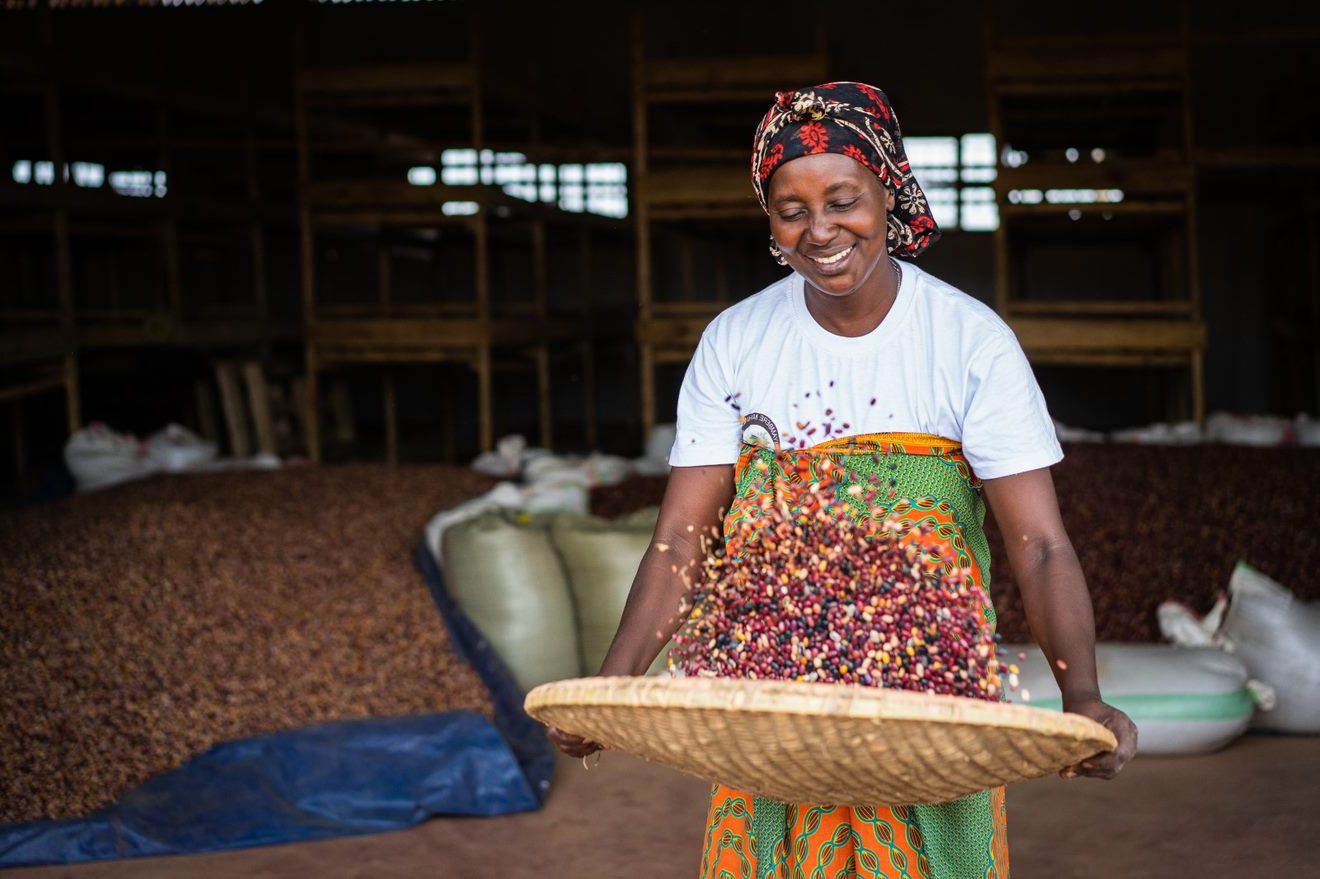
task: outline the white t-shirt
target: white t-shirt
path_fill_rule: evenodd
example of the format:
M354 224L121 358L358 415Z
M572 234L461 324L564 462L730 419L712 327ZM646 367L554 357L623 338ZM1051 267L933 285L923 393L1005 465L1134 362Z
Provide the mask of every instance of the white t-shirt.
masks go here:
M668 461L673 467L725 464L737 461L745 424L750 433L776 431L782 448L806 447L847 436L894 432L930 434L961 442L969 464L979 478L997 478L1055 465L1063 456L1045 402L1030 367L1012 331L989 307L909 263L901 263L902 279L894 305L879 326L862 337L842 337L821 327L806 309L803 278L795 273L723 311L705 330L685 376L678 402L676 439Z

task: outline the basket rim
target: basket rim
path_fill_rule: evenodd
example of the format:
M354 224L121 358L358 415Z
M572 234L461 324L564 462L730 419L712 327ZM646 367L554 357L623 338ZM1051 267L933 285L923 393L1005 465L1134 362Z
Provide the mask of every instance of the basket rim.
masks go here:
M1016 704L843 684L747 679L601 676L554 681L534 688L526 697L525 710L535 718L541 711L579 707L626 707L632 709L727 712L788 717L832 715L853 720L913 721L1023 729L1105 744L1109 751L1117 747L1116 739L1104 725L1084 716Z

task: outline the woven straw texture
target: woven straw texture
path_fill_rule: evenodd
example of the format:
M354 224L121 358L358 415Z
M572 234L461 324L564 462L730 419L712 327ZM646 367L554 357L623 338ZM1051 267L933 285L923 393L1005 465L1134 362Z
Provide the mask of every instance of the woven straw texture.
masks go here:
M528 694L525 710L539 721L618 750L748 793L784 802L874 806L945 802L1000 785L1048 775L1117 745L1110 731L1087 718L1020 706L951 697L838 685L729 679L598 677L546 683Z

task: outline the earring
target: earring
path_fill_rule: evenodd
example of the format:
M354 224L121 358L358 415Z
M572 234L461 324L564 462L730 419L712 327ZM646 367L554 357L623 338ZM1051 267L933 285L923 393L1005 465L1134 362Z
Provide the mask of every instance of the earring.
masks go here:
M779 265L784 266L788 266L788 261L784 256L773 236L770 236L769 252Z

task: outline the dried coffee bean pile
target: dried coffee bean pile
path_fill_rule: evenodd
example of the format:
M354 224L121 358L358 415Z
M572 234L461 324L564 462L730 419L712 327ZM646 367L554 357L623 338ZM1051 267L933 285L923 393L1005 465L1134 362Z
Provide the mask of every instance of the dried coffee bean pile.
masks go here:
M1068 443L1064 461L1053 469L1063 519L1082 563L1094 603L1098 638L1107 641L1160 642L1155 610L1166 599L1178 600L1200 611L1209 610L1219 592L1226 590L1234 564L1241 559L1286 585L1302 600L1320 600L1320 529L1313 527L1320 515L1320 448L1261 449L1215 445L1176 447ZM992 594L998 615L998 631L1006 642L1031 640L1011 567L992 514L985 520L991 545ZM665 479L639 477L621 485L593 490L593 509L600 516L617 516L661 501Z
M810 508L768 507L757 523L742 522L730 541L744 550L728 557L717 547L708 558L689 621L676 636L673 663L698 676L842 683L998 700L999 669L993 634L983 617L984 595L963 573L942 576L936 563L909 540L901 523L888 521L873 535L864 534L828 501Z
M124 790L222 741L332 720L466 709L490 714L489 698L473 671L454 657L436 609L412 561L413 547L430 515L489 489L490 481L463 468L343 467L163 478L73 498L0 520L0 823L82 815L113 800Z
M1201 613L1211 608L1219 592L1225 592L1234 566L1241 559L1284 584L1303 600L1320 600L1320 530L1313 526L1320 521L1320 448L1265 449L1211 445L1184 447L1076 444L1065 447L1066 458L1053 469L1064 523L1078 553L1094 603L1098 638L1111 641L1160 642L1155 610L1166 598L1182 602ZM999 616L999 631L1005 641L1026 641L1029 631L1011 567L996 529L991 528L992 591Z

